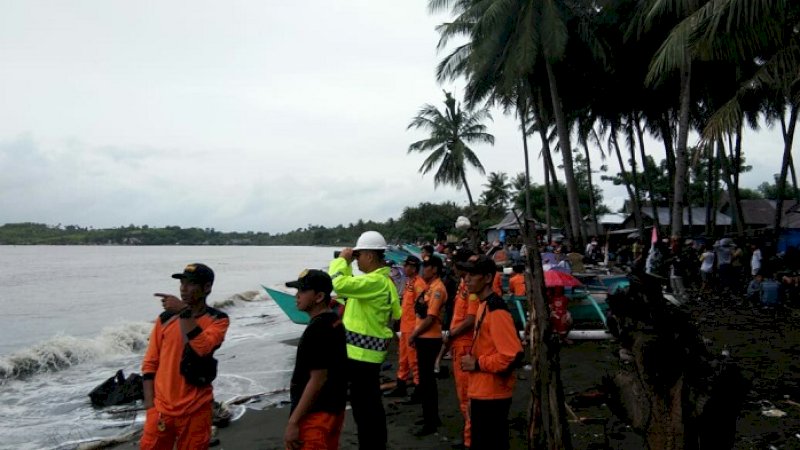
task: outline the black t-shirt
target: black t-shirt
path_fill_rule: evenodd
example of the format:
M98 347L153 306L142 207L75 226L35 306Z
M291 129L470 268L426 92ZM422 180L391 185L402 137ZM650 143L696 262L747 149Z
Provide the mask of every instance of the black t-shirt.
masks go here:
M295 368L292 376L290 388L291 411L296 407L310 378L311 371L327 369L327 379L309 412L324 412L339 413L345 409L347 387L345 369L347 359L345 335L344 327L339 316L332 312L325 312L313 318L302 335L298 345Z

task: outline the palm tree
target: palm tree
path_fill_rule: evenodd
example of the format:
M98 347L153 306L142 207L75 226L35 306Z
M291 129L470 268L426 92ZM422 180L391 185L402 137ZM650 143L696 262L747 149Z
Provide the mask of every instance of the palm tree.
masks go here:
M481 203L485 206L494 214L505 214L508 203L510 199L510 185L507 174L502 172L491 172L487 179L487 183L483 185L486 189L481 195Z
M433 105L425 104L406 129L424 129L430 132L430 137L413 143L408 147L408 152L431 152L418 171L424 175L436 168L433 185L437 187L441 184L450 184L460 191L462 187L466 190L470 207L474 208L475 204L466 179L467 164L478 170L480 174L485 174L485 169L476 155L467 144L480 143L494 144L494 136L486 132L487 128L482 122L487 119L492 120L488 109L481 109L474 112L463 110L449 91L445 93L445 108L444 113Z

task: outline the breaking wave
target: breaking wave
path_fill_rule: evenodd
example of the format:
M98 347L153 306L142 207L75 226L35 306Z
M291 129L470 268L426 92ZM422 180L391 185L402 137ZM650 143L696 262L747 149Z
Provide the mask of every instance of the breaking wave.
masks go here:
M94 338L82 338L66 335L58 336L0 359L0 384L12 379L25 378L38 373L59 371L81 363L112 357L133 352L139 352L145 350L152 325L145 323L127 323L119 327L111 328L104 328L99 336Z
M39 373L59 371L85 362L100 360L130 353L143 352L147 345L152 323L137 323L129 322L117 327L103 329L98 337L90 338L81 338L68 335L57 336L6 357L0 357L0 385L11 379L22 379ZM233 295L211 305L216 308L225 309L233 306L238 302L251 302L263 299L257 291L247 291Z

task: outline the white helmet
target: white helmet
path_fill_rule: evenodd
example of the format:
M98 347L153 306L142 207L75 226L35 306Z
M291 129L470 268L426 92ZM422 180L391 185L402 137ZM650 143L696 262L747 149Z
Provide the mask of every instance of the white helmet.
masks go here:
M386 250L387 246L386 240L384 238L381 234L375 231L366 231L359 237L353 250Z

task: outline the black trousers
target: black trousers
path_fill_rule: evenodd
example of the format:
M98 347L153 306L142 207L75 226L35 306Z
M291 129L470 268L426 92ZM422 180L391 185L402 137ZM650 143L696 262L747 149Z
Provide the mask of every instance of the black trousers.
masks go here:
M380 363L370 363L348 359L348 382L350 394L350 402L354 419L356 423L359 445L359 450L386 450L387 428L380 384Z
M509 447L509 439L508 416L511 404L511 398L506 399L490 400L484 400L470 399L471 441L471 450L507 450Z
M422 403L423 417L426 425L433 426L438 426L440 422L438 411L438 391L436 374L434 372L435 361L442 346L442 338L417 338L415 342L417 353L420 385L415 389L419 390L419 397Z

